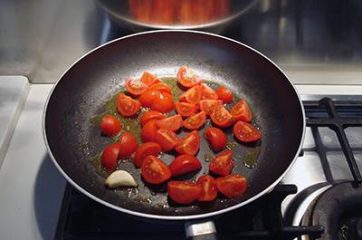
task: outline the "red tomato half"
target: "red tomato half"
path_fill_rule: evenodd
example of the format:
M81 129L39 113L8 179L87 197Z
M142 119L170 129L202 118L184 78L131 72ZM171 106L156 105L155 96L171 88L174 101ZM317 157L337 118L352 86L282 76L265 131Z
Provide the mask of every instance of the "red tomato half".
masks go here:
M215 110L211 113L210 117L213 123L218 126L221 127L228 127L232 125L235 121L235 120L228 110L225 107L221 106L222 107L215 108Z
M140 102L137 100L135 100L128 96L127 96L121 92L117 97L117 110L122 116L129 117L134 115L140 110L141 106Z
M178 84L179 83L182 87L186 88L190 88L198 84L199 84L200 80L199 79L193 72L193 71L186 66L181 66L177 73Z
M152 142L148 142L140 145L136 151L134 158L135 159L133 159L136 166L137 167L141 167L144 160L148 155L156 156L162 151L161 147L158 143Z
M175 148L175 150L181 154L183 154L196 155L199 150L200 146L200 137L198 133L198 131L192 131L181 139Z
M225 87L223 86L221 86L216 89L216 94L217 94L219 99L223 101L223 103L231 103L233 100L233 95L231 91Z
M231 172L233 167L232 152L231 150L224 150L213 158L209 165L209 170L214 173L219 175L224 176L229 175Z
M184 102L192 103L193 104L197 104L200 102L202 95L202 90L200 85L197 85L189 89L185 92L179 97L179 101Z
M178 176L195 171L201 168L201 164L199 160L194 156L192 155L183 154L176 157L169 166L173 176Z
M171 199L175 202L179 204L189 204L197 200L200 196L202 192L202 189L200 185L196 183L188 181L170 181L168 184L168 194L170 198Z
M241 99L238 103L233 106L230 111L231 115L237 120L240 120L246 122L250 122L252 119L252 114L249 106L245 100Z
M131 79L127 79L125 83L125 87L128 92L134 96L139 96L143 93L145 92L148 87L148 86L140 81Z
M230 175L223 177L217 178L216 181L216 185L218 190L227 197L230 198L234 198L239 196L246 192L247 188L247 181L245 177L243 176L238 175L234 174L236 175Z
M152 105L154 101L161 93L159 91L155 90L151 90L147 89L139 98L139 100L142 106L150 108Z
M140 120L141 121L141 125L143 126L149 121L153 119L153 120L157 120L165 118L165 115L160 112L151 110L148 111L143 113L143 114Z
M118 142L120 146L118 158L127 158L129 157L137 150L138 146L137 140L133 134L129 132L124 132L120 137L118 141Z
M161 80L159 79L154 75L146 71L145 71L142 76L140 80L140 81L148 86L150 86L157 83L161 82Z
M151 106L151 109L157 111L164 113L166 113L172 111L174 108L174 104L172 95L168 93L164 92L160 92L155 98Z
M254 142L260 139L261 139L261 134L259 130L252 125L252 124L241 121L239 121L234 125L233 129L233 133L236 139L237 139L242 142Z
M178 138L176 134L173 131L165 129L158 129L156 132L154 141L158 143L162 147L163 151L167 152L172 150L173 149L174 149L178 142Z
M209 175L203 175L198 178L197 183L201 185L202 189L202 193L198 199L198 201L212 201L216 199L218 191L217 188L215 179Z
M141 137L143 142L151 142L155 140L155 136L158 129L157 124L157 120L153 119L149 121L142 127L141 132Z
M227 144L228 139L226 135L223 131L218 128L212 127L210 127L206 129L204 133L205 138L208 142L211 147L214 151L219 151L225 148Z
M161 129L167 129L173 131L177 131L182 125L182 119L181 115L178 114L167 118L162 119L157 121L157 127Z
M159 184L164 182L170 179L171 177L171 172L167 166L163 161L156 157L152 155L148 155L144 160L141 169L141 173L143 178L147 183L154 184Z
M100 126L102 134L106 135L107 136L113 136L117 135L120 131L122 127L122 124L120 120L114 116L109 114L107 114L103 116L101 120Z
M102 164L109 172L113 172L116 169L117 165L118 157L120 146L120 145L116 143L117 144L111 144L105 147L102 153L101 160L102 160Z
M207 116L211 116L209 115L216 109L222 106L222 101L220 100L213 100L209 99L211 100L201 100L199 104L200 106L201 111L203 111L205 112Z
M183 121L183 125L186 129L193 130L199 129L201 127L205 124L206 120L206 116L205 112L202 111L194 115L189 117Z
M191 103L183 102L176 102L175 105L176 112L182 116L183 117L187 117L191 116L196 113L198 109L197 105Z
M202 99L210 99L217 100L218 98L218 96L216 92L210 87L206 84L204 83L205 84L201 84L202 94Z
M162 93L167 93L171 94L171 90L170 86L164 83L160 82L155 84L154 84L148 88L150 89L148 90L156 90L161 92Z

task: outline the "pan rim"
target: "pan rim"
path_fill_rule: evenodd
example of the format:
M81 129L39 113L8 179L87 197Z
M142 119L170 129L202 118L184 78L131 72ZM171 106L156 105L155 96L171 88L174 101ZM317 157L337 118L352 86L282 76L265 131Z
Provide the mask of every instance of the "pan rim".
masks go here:
M43 111L42 122L42 128L43 138L49 155L58 170L64 177L67 181L69 183L79 191L95 201L100 203L107 207L121 212L140 217L157 220L182 220L180 221L203 219L214 217L237 209L250 203L261 197L267 193L272 191L274 188L282 179L294 164L299 155L304 141L306 129L305 111L300 97L295 87L291 82L283 70L273 62L273 61L257 50L245 44L227 37L212 33L193 30L154 30L150 31L141 32L125 36L118 38L103 44L87 52L70 65L70 66L60 77L51 90L46 100ZM190 215L160 215L135 211L124 208L110 203L92 194L76 183L62 168L58 163L55 158L48 143L46 132L46 116L48 105L57 86L68 72L79 62L84 58L97 50L113 43L119 41L137 36L152 34L156 34L159 33L189 33L210 36L227 40L246 48L258 54L279 70L285 77L294 91L299 102L301 113L302 111L302 132L298 149L293 159L283 173L271 184L257 194L243 202L215 211L205 213Z

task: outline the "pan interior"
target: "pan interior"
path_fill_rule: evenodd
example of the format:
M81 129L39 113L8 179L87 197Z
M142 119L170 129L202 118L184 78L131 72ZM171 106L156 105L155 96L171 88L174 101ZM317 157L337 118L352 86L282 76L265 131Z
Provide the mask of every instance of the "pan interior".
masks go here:
M237 204L241 205L275 183L291 164L301 144L304 129L302 107L294 89L284 75L268 60L248 47L214 35L180 31L167 31L135 35L131 37L120 39L101 47L82 58L68 70L57 84L48 102L45 119L45 131L48 144L55 161L76 186L117 209L149 214L169 216L182 215L195 215L214 212ZM101 137L98 127L91 123L90 119L102 110L105 102L118 90L120 85L129 77L138 77L146 70L161 76L174 76L181 65L188 65L204 78L225 85L250 103L254 114L255 122L261 129L262 137L257 165L252 170L245 167L241 161L242 153L254 146L242 146L234 153L235 167L233 172L247 176L249 189L246 194L238 199L225 199L221 197L209 204L196 204L188 206L176 206L169 203L164 186L156 188L146 187L140 178L139 170L134 168L131 162L122 163L122 167L130 172L140 184L138 190L109 190L104 187L104 178L97 173L91 161L112 139ZM208 162L203 161L203 169L192 177L194 178L207 172ZM201 147L198 157L202 160L207 147L206 143Z

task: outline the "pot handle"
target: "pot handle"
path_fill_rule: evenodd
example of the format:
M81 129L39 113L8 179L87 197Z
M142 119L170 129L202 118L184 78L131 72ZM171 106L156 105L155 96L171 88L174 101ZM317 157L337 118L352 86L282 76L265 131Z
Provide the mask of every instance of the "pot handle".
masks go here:
M189 240L217 240L216 228L214 222L212 221L207 221L205 222L186 222L185 224L186 238Z

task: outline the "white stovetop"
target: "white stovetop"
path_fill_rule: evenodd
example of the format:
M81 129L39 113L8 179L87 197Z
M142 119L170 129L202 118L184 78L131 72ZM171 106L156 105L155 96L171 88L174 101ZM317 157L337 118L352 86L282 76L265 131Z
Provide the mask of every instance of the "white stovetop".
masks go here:
M14 240L23 239L53 239L64 190L65 184L65 180L53 165L47 154L42 135L42 116L44 104L49 93L53 85L41 84L32 84L26 102L19 118L3 163L0 170L0 239ZM296 87L300 94L362 94L362 86L321 86L315 85L311 86L301 85Z

